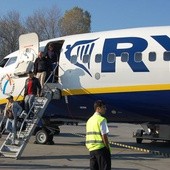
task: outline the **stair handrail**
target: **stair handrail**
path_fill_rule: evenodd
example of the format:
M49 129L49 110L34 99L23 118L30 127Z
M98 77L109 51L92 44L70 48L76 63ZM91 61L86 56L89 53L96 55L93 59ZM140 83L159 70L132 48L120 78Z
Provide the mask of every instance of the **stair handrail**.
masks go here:
M42 92L46 86L51 92L53 91L49 88L47 84L50 79L52 76L53 74L54 77L56 70L58 66L59 68L59 62L57 62L55 67L51 73L46 80L42 88ZM53 76L53 80L52 83L54 83L54 78Z
M24 113L27 115L23 118L25 119L23 120L21 125L20 128L18 135L19 138L20 135L25 122L30 115L32 111L33 113L33 110L35 106L36 103L37 105L37 101L35 102L34 100L33 104L30 109L28 113L25 113L24 109L23 112L20 114ZM46 92L44 97L41 98L41 101L38 102L40 103L44 100L42 99L48 95L48 92ZM34 121L34 117L37 116L37 113L34 113L34 115L32 119L31 118L32 123ZM52 94L52 91L51 92Z
M50 92L53 93L53 91L49 88L47 84L49 80L52 76L53 75L54 75L56 70L59 65L58 61L55 67L45 82L43 86L41 91L43 91L46 86ZM22 123L19 131L18 136L20 136L20 134L24 125L25 122L34 108L34 107L36 103L34 101L33 104L30 109L26 116L25 117ZM18 96L20 96L25 87L24 87ZM47 92L43 95L46 95L44 96L45 98L48 93L49 92ZM43 102L43 97L42 99ZM24 113L24 110L23 111ZM35 114L34 115L35 117Z

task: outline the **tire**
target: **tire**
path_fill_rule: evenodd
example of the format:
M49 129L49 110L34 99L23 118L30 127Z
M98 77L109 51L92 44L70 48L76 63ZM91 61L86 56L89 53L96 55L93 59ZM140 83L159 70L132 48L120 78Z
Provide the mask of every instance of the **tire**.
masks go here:
M57 125L55 132L55 135L59 135L60 133L60 129Z
M141 144L143 139L141 138L136 138L136 142L139 144Z
M48 140L49 142L53 141L53 137L54 137L52 133L51 136L50 134Z
M54 145L53 137L54 137L52 133L50 136L49 134L49 138L47 142L45 143L48 145Z
M35 136L35 142L38 144L46 144L47 142L48 140L49 142L49 136L46 130L43 129L38 131L37 132Z

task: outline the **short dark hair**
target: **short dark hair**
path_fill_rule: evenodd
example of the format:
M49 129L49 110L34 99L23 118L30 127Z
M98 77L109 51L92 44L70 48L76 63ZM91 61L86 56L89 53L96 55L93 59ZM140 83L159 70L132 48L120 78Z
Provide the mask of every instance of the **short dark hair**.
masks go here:
M97 100L96 102L95 100L94 106L94 110L98 109L97 108L97 107L101 107L106 105L105 104L102 100Z
M47 46L53 48L54 48L54 44L52 43L51 43Z
M29 71L28 74L32 74L33 72L34 71Z
M6 98L7 100L12 99L13 99L13 96L11 95Z

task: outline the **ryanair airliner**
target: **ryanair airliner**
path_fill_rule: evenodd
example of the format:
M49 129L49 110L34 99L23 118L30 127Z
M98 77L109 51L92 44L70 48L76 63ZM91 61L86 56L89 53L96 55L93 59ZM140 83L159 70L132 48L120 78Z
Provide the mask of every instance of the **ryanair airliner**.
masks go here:
M162 27L151 27L127 29L109 31L103 32L74 35L47 40L39 43L38 36L34 33L27 34L20 37L19 42L20 46L18 51L12 53L5 57L0 63L0 105L5 104L7 95L12 95L17 98L24 86L25 80L27 77L27 72L33 68L33 63L37 57L38 51L43 51L46 53L49 43L53 43L55 50L58 55L58 67L56 73L57 81L52 85L61 90L61 99L51 101L46 111L45 116L53 120L56 124L60 125L66 122L77 122L87 120L93 113L93 104L96 99L102 99L107 105L107 113L106 115L108 122L119 122L141 124L143 128L134 135L137 139L137 143L141 143L143 139L155 139L170 140L170 26L164 26ZM22 100L24 96L20 95L18 100Z

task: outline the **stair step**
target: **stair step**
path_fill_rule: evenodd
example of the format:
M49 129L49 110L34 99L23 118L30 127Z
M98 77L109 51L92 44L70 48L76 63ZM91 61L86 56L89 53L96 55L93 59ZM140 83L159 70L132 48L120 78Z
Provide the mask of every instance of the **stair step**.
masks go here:
M51 99L51 97L48 93L47 96L48 98L43 97L35 99L35 109L34 109L36 112L32 120L25 117L24 121L26 122L26 129L22 131L17 132L17 137L18 137L15 141L17 145L11 145L12 141L12 133L10 133L7 137L5 141L2 145L0 149L0 155L6 157L16 158L20 157L30 138L34 130L37 125L38 121L40 120L43 115L43 114ZM23 114L23 116L26 116L28 115L24 115L24 111Z
M11 158L16 158L17 157L17 153L15 152L9 152L1 151L0 156Z
M17 145L4 145L3 149L2 147L2 153L3 151L8 152L12 152L17 153L19 148L21 147Z

